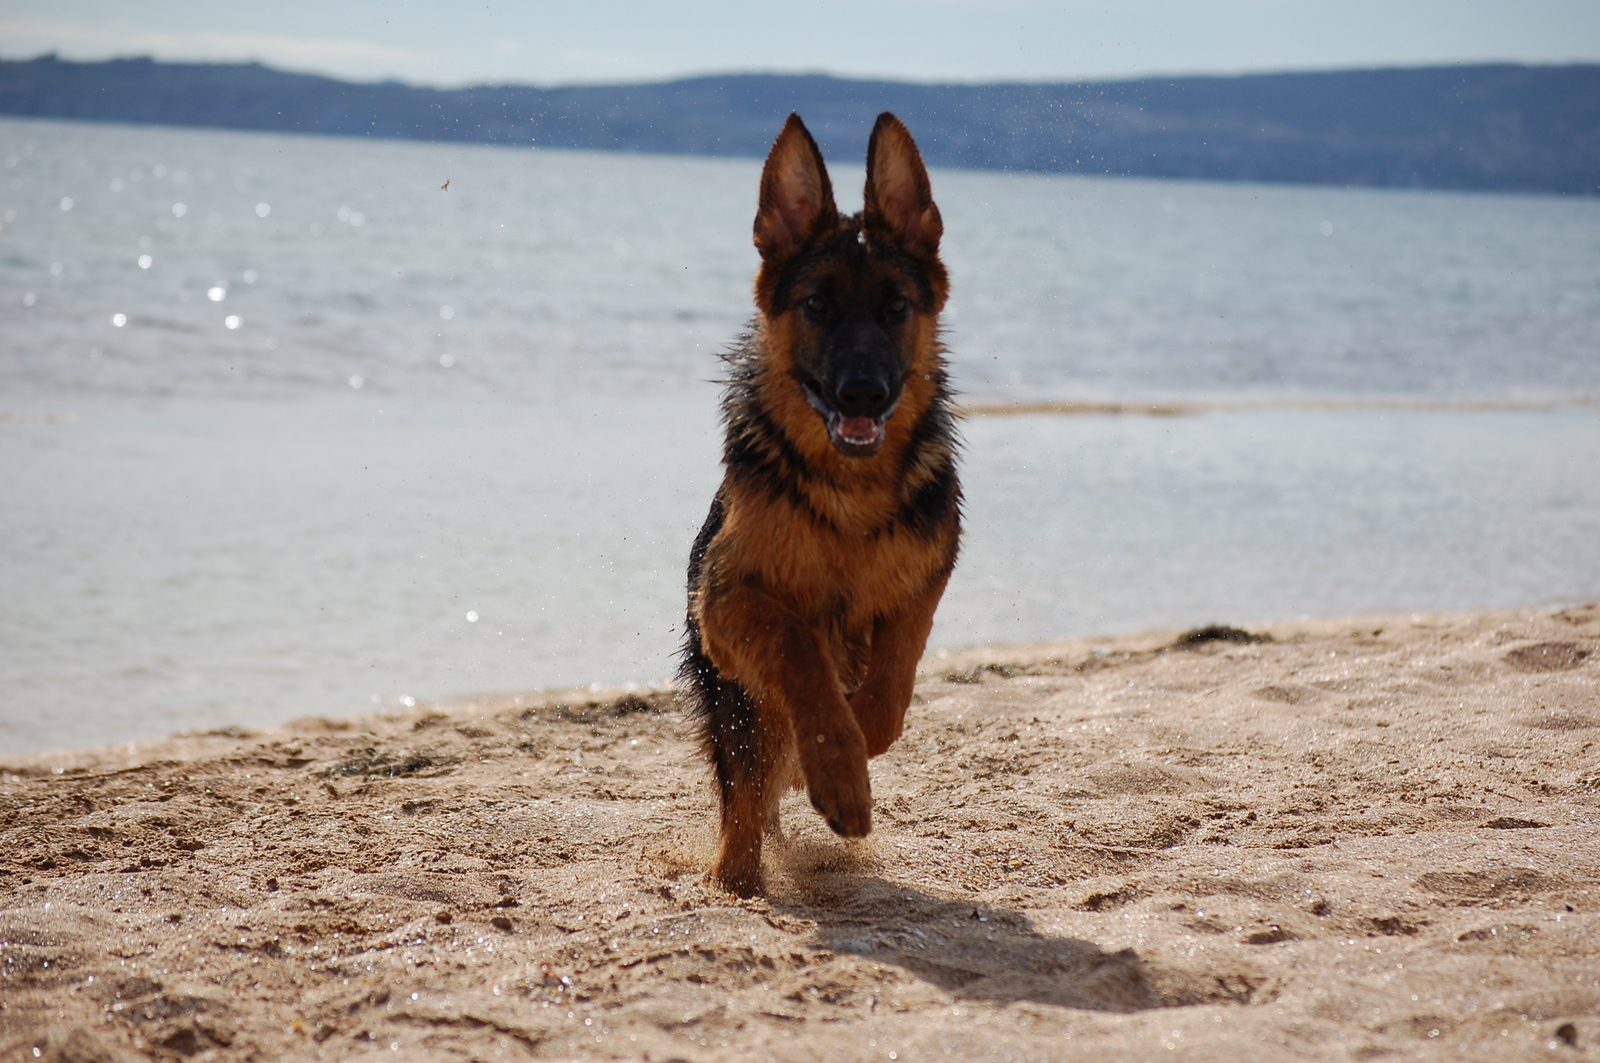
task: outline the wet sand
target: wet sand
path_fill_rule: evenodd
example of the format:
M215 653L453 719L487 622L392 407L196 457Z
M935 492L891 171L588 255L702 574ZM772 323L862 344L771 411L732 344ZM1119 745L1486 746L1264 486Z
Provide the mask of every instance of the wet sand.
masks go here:
M474 1059L833 1060L1031 1059L1598 1059L1600 1044L1600 606L1564 610L1306 621L1251 629L1271 640L1178 642L1175 631L977 652L926 662L904 740L873 765L876 833L862 844L832 838L799 794L785 800L786 841L768 853L769 897L741 902L704 884L714 822L708 780L666 692L500 697L394 715L8 759L0 776L0 1058L70 1060Z

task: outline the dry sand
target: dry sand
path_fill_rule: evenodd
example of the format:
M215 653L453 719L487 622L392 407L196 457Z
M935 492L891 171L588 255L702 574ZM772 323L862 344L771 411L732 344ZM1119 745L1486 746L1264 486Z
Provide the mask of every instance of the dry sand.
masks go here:
M769 854L770 897L743 903L703 884L713 817L707 780L666 694L488 699L444 710L14 759L0 778L0 1057L6 1060L275 1059L981 1059L1600 1059L1600 607L1559 611L1273 624L1270 643L1174 646L1174 633L1028 647L927 662L905 738L874 766L877 832L864 844L833 839L798 794L784 805L790 839Z

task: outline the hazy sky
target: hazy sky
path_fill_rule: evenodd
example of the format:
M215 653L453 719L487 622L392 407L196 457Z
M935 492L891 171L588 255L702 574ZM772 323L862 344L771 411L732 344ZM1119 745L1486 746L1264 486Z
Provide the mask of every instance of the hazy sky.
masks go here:
M806 0L788 3L730 0L677 4L619 0L557 4L467 0L408 3L277 0L251 4L194 0L0 0L0 55L15 59L54 50L71 59L148 54L167 59L260 60L275 66L364 80L387 77L442 85L487 80L528 82L629 81L728 71L809 71L918 80L1033 80L1501 60L1559 62L1600 60L1600 0L919 0Z

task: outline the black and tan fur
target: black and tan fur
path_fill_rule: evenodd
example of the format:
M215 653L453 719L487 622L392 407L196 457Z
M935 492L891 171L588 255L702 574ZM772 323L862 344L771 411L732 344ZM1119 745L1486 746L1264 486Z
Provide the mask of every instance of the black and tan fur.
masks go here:
M801 782L834 832L853 838L870 833L872 802L867 762L898 739L933 615L957 556L961 497L955 468L956 444L937 320L948 295L948 278L937 253L943 226L919 152L902 122L884 113L869 142L864 209L848 218L837 211L823 158L797 115L791 115L766 159L754 232L762 262L755 281L756 317L751 331L727 357L725 477L690 555L687 637L680 680L717 780L722 838L712 877L740 896L762 891L761 851L763 830L777 830L777 801L784 787Z

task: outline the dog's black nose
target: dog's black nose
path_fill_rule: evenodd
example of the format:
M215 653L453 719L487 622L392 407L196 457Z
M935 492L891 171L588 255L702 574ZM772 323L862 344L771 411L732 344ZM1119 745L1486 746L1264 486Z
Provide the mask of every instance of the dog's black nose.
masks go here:
M840 381L835 393L836 408L845 417L876 417L883 413L890 397L888 381L877 375L857 373L846 377Z

